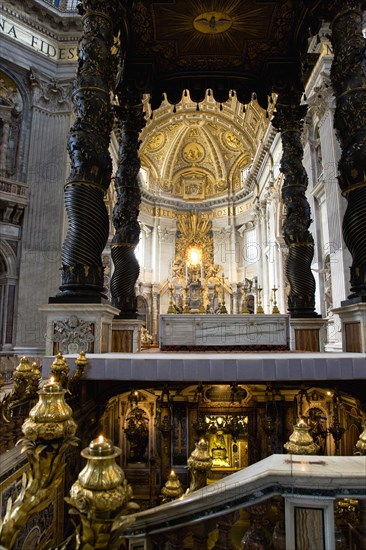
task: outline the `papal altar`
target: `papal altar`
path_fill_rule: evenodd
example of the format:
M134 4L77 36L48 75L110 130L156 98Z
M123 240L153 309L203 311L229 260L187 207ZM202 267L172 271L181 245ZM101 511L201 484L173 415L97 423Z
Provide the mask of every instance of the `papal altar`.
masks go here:
M261 315L244 315L238 314L234 315L180 314L168 314L160 316L160 335L159 346L162 351L175 350L211 350L223 348L229 350L234 349L246 351L257 350L284 350L289 349L290 330L289 325L289 316L285 314Z

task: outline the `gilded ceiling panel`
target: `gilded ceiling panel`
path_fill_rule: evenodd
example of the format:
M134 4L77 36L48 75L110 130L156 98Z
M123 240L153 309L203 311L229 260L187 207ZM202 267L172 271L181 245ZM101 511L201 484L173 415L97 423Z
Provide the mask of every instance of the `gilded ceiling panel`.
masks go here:
M149 121L142 135L142 143L140 151L142 166L149 171L149 191L156 194L192 202L223 197L230 192L239 191L242 185L241 171L249 165L262 135L263 127L267 124L264 111L254 102L247 107L245 115L237 100L232 99L220 108L210 97L199 108L187 97L173 111L165 102L155 113L153 120ZM241 114L239 119L238 113L240 109Z

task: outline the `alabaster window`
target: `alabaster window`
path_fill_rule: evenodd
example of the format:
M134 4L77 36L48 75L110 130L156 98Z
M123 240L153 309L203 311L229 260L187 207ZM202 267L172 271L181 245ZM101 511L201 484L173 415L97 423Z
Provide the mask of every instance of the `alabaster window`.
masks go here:
M141 167L139 172L140 184L143 188L148 189L149 189L148 178L148 172L145 168Z
M134 251L136 258L141 268L142 266L143 268L144 258L144 243L145 235L143 231L141 231L140 236L139 242Z
M247 165L241 172L241 181L243 187L249 175L251 169L251 165Z

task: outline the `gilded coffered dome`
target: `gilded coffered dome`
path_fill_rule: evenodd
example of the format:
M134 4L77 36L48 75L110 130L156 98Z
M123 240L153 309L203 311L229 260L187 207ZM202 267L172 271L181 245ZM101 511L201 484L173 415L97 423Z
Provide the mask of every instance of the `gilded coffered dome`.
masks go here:
M234 95L224 104L218 105L208 93L205 101L198 105L191 101L187 92L182 101L174 107L165 102L154 113L142 133L142 143L140 151L141 164L145 175L143 184L148 192L161 197L180 199L184 201L194 202L234 195L243 188L243 171L249 168L268 122L265 116L265 112L254 100L244 109Z

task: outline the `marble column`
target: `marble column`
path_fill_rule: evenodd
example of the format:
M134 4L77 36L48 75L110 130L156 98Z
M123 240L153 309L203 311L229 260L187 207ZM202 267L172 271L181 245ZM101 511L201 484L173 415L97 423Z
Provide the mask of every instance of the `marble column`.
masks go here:
M137 301L135 289L135 284L139 275L140 269L135 253L135 249L139 242L140 230L138 219L141 196L138 180L138 175L140 167L140 162L138 153L139 145L139 134L145 123L141 95L132 89L120 89L118 93L119 105L116 109L120 124L119 153L119 163L115 181L115 185L117 200L113 213L113 220L115 231L111 246L111 255L115 266L110 285L112 297L112 304L120 310L119 318L135 319L137 315Z
M108 213L104 201L104 196L109 187L112 169L112 162L108 151L113 121L113 115L110 102L110 94L114 87L117 70L117 56L112 54L112 48L118 27L118 18L122 16L123 5L115 0L111 2L100 0L82 0L77 7L82 16L83 31L79 42L78 69L74 87L73 100L76 112L76 119L69 136L68 147L71 163L70 175L65 187L65 204L68 221L68 229L62 250L62 277L61 294L58 301L92 302L100 301L104 296L103 268L101 255L108 239L109 227Z
M308 108L304 105L300 105L301 93L293 90L289 90L280 93L276 105L276 112L272 121L273 126L281 133L283 152L281 163L281 170L285 177L282 189L282 198L286 208L286 217L283 228L285 242L289 250L286 268L286 273L290 286L290 291L288 299L288 309L291 317L317 317L315 310L315 282L311 269L311 265L314 253L314 240L308 229L311 223L309 204L305 194L308 182L306 171L302 163L303 153L301 138L304 117Z
M351 281L351 294L348 298L354 302L366 302L366 226L365 222L366 208L366 84L365 61L365 39L362 34L363 20L363 2L359 0L336 0L330 4L331 28L331 39L334 55L331 71L331 79L336 100L336 106L334 124L342 150L342 154L338 166L339 172L338 181L342 194L346 197L348 205L343 220L343 232L344 240L352 256L352 265L350 269Z

